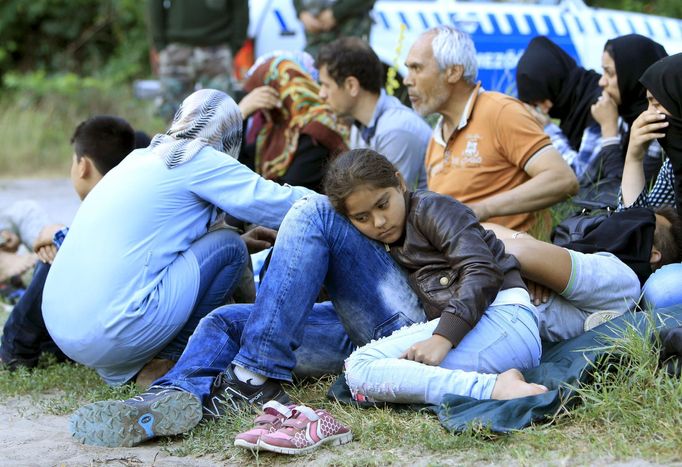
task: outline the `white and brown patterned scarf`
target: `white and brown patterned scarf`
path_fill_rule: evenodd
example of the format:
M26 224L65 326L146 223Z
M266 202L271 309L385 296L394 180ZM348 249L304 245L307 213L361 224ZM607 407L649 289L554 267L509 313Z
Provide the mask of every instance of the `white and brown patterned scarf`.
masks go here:
M210 89L203 89L193 93L185 99L175 115L172 125L166 134L157 134L153 139L150 145L152 153L162 158L169 170L192 159L199 151L208 146L236 158L238 157L242 138L242 117L238 106L231 97L221 91Z

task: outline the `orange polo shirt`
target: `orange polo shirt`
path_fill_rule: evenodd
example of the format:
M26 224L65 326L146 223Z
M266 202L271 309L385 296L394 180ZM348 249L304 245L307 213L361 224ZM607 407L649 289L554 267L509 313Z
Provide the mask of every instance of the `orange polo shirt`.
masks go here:
M445 143L442 134L442 118L436 127L428 146L425 160L428 189L443 194L447 194L464 203L477 202L503 191L507 191L526 182L530 177L524 170L525 164L539 151L552 143L538 123L519 101L511 97L497 92L480 91L480 82L473 91L458 127ZM491 218L487 220L518 230L527 231L541 217L549 219L547 210L536 213L527 213Z

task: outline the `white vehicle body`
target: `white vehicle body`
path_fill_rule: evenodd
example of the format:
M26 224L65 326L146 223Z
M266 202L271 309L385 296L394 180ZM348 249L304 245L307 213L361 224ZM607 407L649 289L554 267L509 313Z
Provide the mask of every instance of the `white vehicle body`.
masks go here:
M537 35L545 35L558 44L585 68L599 70L604 43L609 39L626 34L637 33L648 37L664 45L669 54L682 52L682 20L672 18L588 7L580 0L533 0L538 3L519 3L442 0L377 0L373 12L374 23L370 38L371 45L385 65L399 63L399 72L404 76L405 71L404 62L410 47L420 33L439 24L451 24L470 33L476 45L479 68L479 78L486 89L515 93L515 67L529 41ZM250 36L255 38L256 56L274 50L301 50L306 45L302 25L298 20L291 0L250 0ZM396 53L402 24L405 25L400 54Z

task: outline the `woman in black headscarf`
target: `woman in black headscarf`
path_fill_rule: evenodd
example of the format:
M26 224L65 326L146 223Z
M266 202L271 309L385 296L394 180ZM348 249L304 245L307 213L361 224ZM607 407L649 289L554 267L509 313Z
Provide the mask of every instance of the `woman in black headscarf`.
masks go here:
M640 80L648 92L648 108L633 123L622 182L622 202L625 207L638 206L648 206L655 207L667 205L676 205L679 213L682 208L682 54L677 54L661 60L649 67ZM647 146L656 139L667 157L658 175L655 185L650 191L646 190L646 180L643 167Z
M600 123L603 138L615 138L605 143L605 149L608 149L601 172L611 173L622 171L622 165L629 139L629 130L635 120L647 107L646 91L639 80L646 68L667 55L663 46L648 38L637 34L630 34L606 41L602 58L602 65L604 72L599 82L603 90L602 96L592 108L592 115ZM659 145L651 145L645 165L647 180L654 176L660 167L661 159ZM623 125L619 125L617 117L621 117Z
M562 49L546 37L539 36L532 39L518 63L516 73L518 96L520 100L530 105L529 109L543 126L557 148L567 162L572 167L579 179L590 161L597 156L597 142L600 136L600 130L589 110L601 94L599 83L600 75L593 71L582 68ZM549 118L559 119L561 124L557 127Z
M649 67L640 80L646 89L648 108L633 122L622 182L623 204L628 207L633 206L657 207L665 205L676 205L679 214L682 210L682 54L678 54L662 59ZM643 297L650 306L661 307L682 303L682 294L679 285L682 280L682 264L677 263L664 266L655 272L647 281L643 289ZM656 139L667 157L652 189L647 192L644 174L643 163L647 146ZM682 233L674 227L670 230L673 234L672 243L678 250L678 262L682 255L680 249Z

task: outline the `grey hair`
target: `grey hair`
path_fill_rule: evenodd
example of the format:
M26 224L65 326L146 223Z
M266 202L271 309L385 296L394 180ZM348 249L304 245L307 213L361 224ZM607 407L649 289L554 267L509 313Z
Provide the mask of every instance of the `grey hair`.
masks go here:
M472 84L476 82L478 69L475 46L469 34L452 26L446 25L441 25L430 29L424 34L434 34L432 42L433 53L440 70L443 71L450 66L457 65L463 66L463 76L466 81Z

